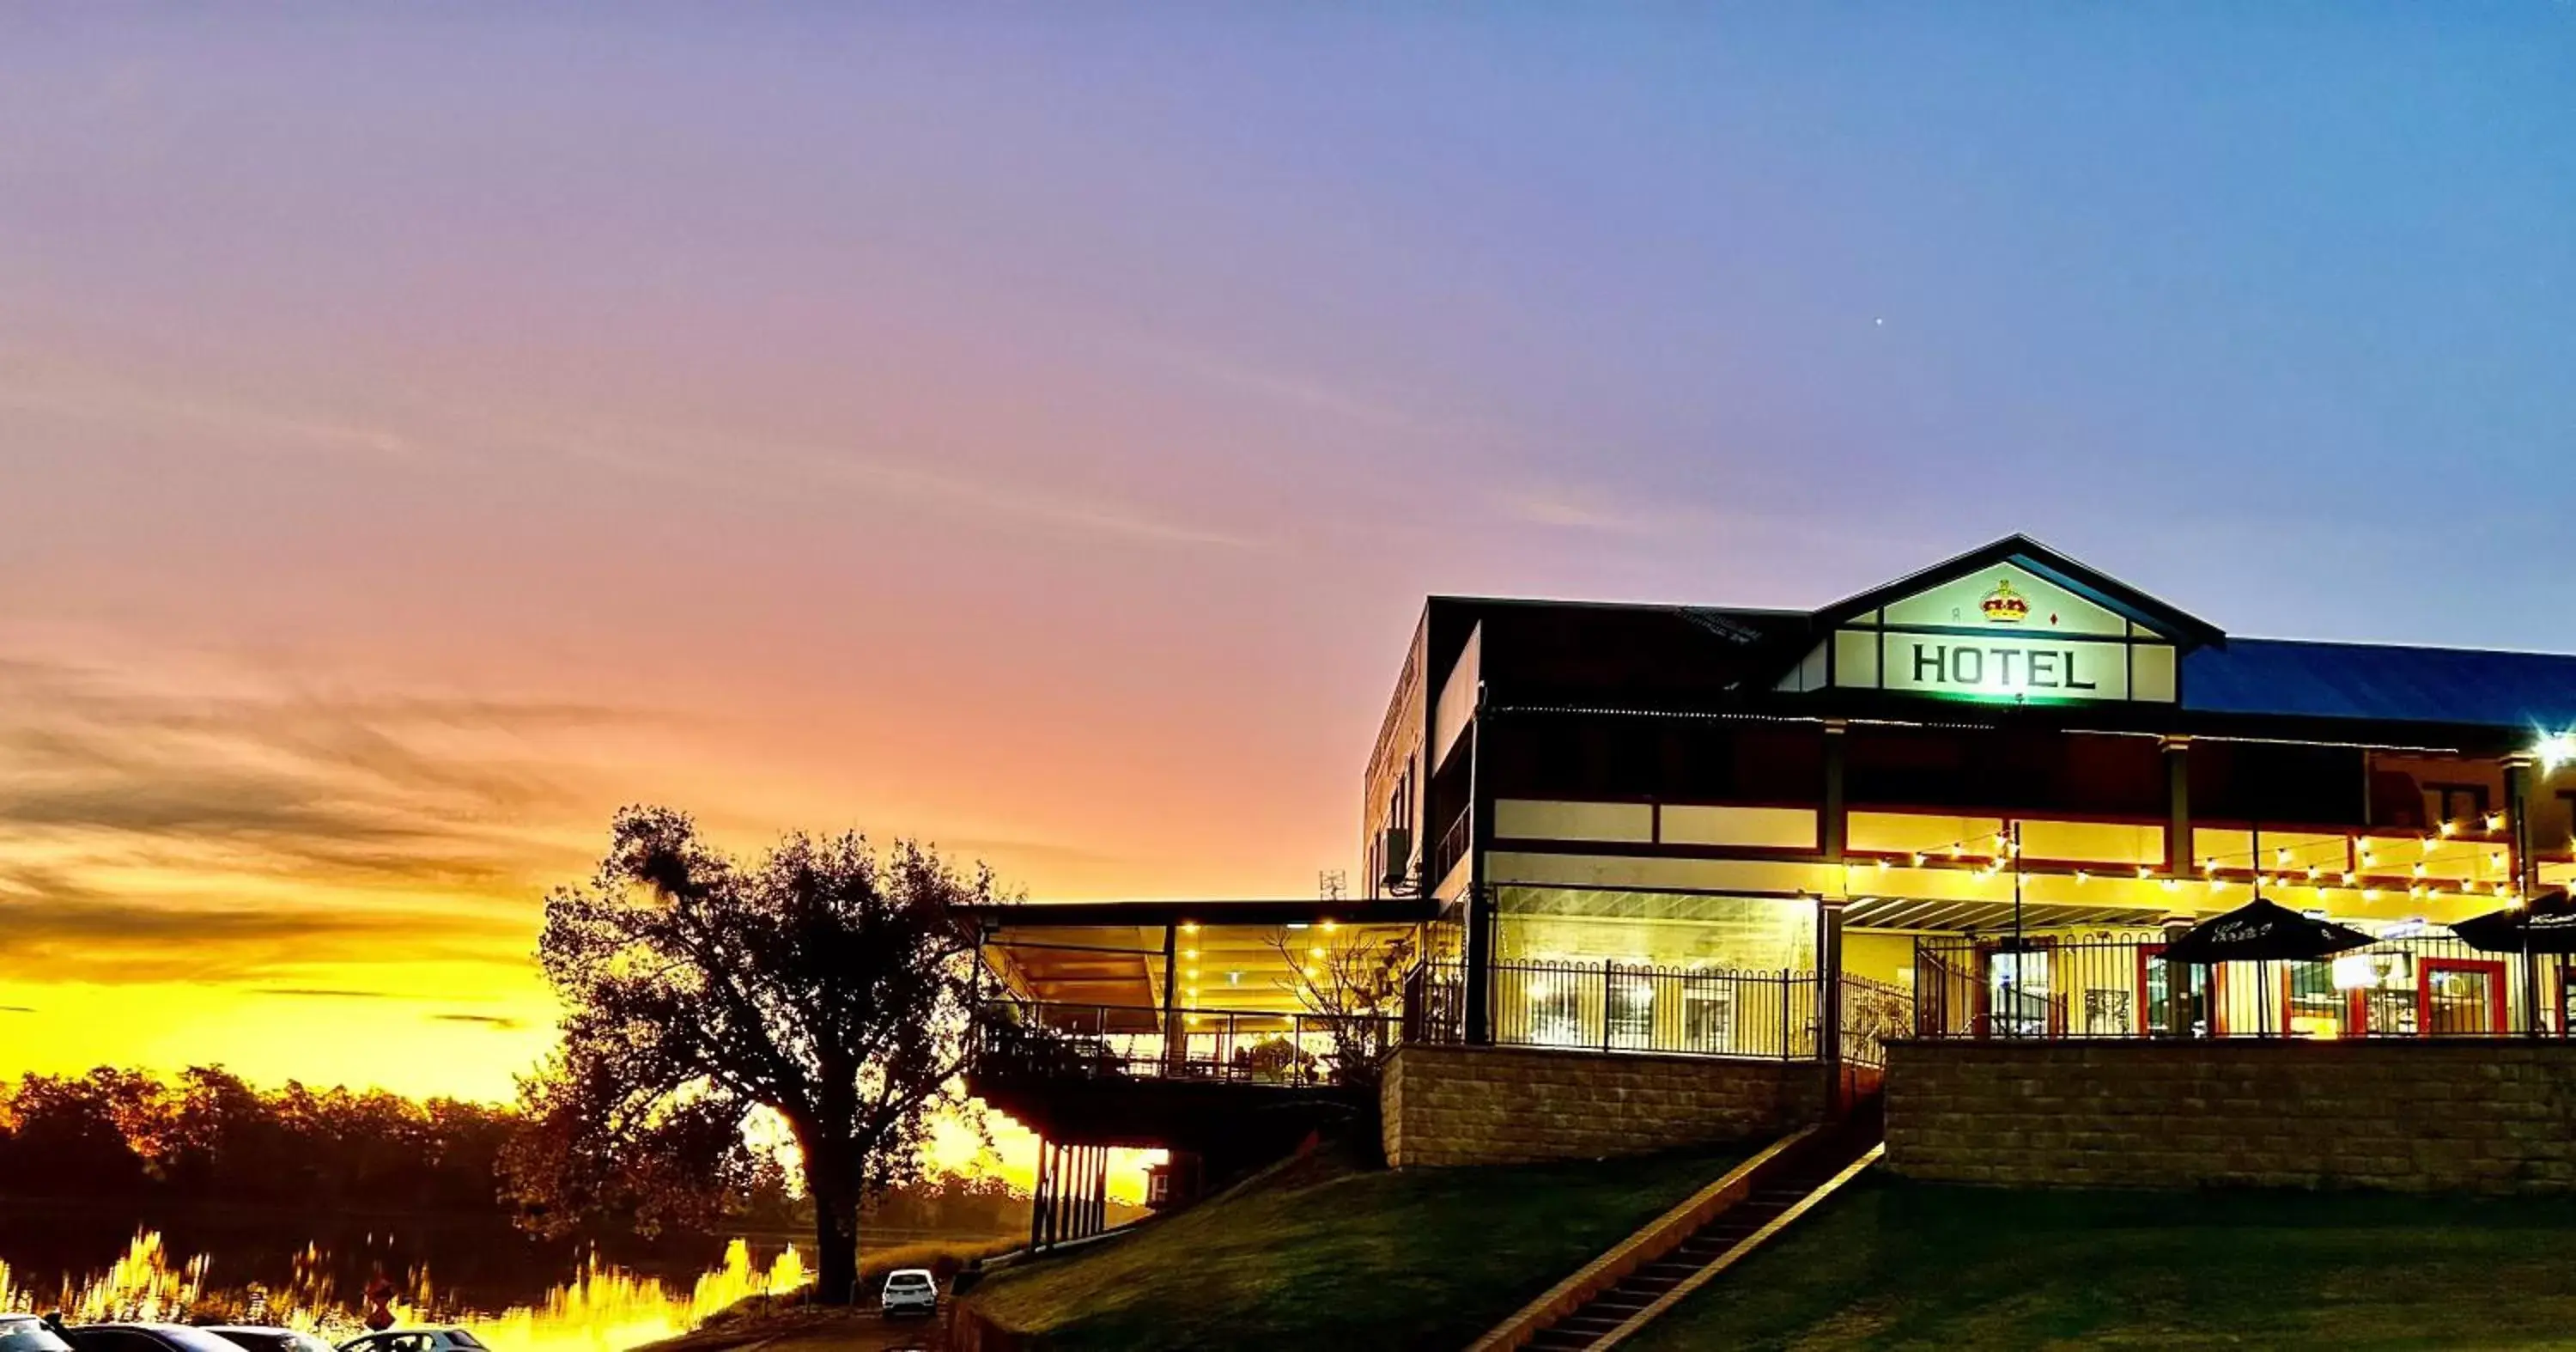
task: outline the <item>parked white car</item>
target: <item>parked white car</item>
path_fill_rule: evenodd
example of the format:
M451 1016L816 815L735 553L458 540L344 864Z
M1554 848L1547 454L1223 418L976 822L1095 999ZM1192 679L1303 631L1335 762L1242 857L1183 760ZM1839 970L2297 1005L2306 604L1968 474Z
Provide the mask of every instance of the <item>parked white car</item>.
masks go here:
M388 1330L366 1334L341 1344L339 1352L489 1352L488 1348L466 1330L453 1327L425 1327Z
M935 1316L938 1304L938 1290L935 1276L927 1269L897 1269L888 1275L881 1294L881 1309L885 1317L892 1318L900 1314L913 1313Z
M37 1316L0 1313L0 1352L68 1352L69 1345L59 1337Z

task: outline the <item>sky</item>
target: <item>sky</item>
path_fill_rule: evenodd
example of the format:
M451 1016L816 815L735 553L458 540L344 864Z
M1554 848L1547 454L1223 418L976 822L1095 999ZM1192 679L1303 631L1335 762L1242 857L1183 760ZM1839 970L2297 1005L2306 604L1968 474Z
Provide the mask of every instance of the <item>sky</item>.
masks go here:
M620 803L669 802L744 850L796 828L923 837L1040 897L1301 895L1357 857L1359 775L1424 594L1437 591L1810 607L2020 529L2241 633L2576 651L2568 489L2576 435L2576 4L2515 4L1572 6L14 6L0 9L0 1073L116 1062L498 1098L547 1045L552 1006L528 959L545 890L586 877Z

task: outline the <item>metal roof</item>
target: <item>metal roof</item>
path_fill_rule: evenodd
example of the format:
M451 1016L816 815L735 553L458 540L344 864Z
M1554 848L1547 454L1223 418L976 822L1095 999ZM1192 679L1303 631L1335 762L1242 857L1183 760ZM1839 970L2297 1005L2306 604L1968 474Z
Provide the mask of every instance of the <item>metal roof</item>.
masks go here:
M2182 706L2187 712L2464 725L2557 732L2576 725L2576 656L2359 644L2231 638L2223 648L2201 648L2183 657Z

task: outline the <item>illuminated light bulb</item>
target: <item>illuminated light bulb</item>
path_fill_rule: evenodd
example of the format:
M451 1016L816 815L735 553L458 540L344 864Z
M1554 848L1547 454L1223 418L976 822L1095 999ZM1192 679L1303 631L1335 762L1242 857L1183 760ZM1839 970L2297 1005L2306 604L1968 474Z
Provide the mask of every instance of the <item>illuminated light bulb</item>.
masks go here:
M1910 863L1912 867L1918 868L1922 867L1925 861L1925 857L1921 852L1916 852L1911 855Z
M2320 866L2311 865L2306 868L2305 877L2312 882L2318 880L2321 874Z
M2358 883L2358 874L2348 871L2342 874L2341 879L2344 886L2350 887Z
M2432 836L2425 836L2420 843L2423 854L2430 855L2436 847L2437 839Z
M2506 818L2503 813L2489 813L2485 820L2485 829L2491 832L2502 830Z
M2413 866L2412 871L2414 876L2419 879L2427 876L2427 866L2420 862Z
M2170 893L2178 890L2178 880L2169 878L2162 881L2162 885L2165 891Z
M2489 868L2504 868L2504 853L2496 850L2489 855Z
M1182 932L1191 933L1196 933L1199 929L1197 922L1191 921L1183 921L1181 925Z
M1304 975L1310 979L1314 979L1320 974L1316 967L1310 965L1304 969Z
M1183 949L1182 955L1186 958L1195 960L1199 955L1199 951L1195 948Z
M2149 879L2152 875L2153 869L2147 865L2140 865L2137 869L2137 875L2138 879L2143 880Z
M2376 862L2374 850L2365 845L2360 852L2361 863L2372 864Z
M1891 867L1890 861L1883 856L1875 861L1877 869L1884 871Z
M1311 957L1322 958L1325 954L1325 950L1319 946L1310 948L1309 953Z
M2089 881L2088 875L2085 870L2079 869L2074 872L2075 881L2080 886Z
M2276 848L2275 856L2277 865L2286 866L2291 862L2291 851L2286 847Z
M2374 902L2380 899L2380 890L2376 888L2366 888L2363 892L2364 900Z
M2442 837L2449 837L2455 835L2459 829L2456 821L2446 821L2440 824L2439 832Z
M1337 923L1333 920L1328 918L1321 922L1320 928L1328 933L1335 931L1337 927Z

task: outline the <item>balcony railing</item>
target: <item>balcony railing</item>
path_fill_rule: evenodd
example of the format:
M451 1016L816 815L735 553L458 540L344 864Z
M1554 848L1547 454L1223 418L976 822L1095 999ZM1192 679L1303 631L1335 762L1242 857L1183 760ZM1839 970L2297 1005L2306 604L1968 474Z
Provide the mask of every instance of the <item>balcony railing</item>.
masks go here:
M978 1022L978 1064L985 1072L1042 1078L1159 1079L1302 1086L1349 1082L1393 1046L1402 1031L1396 1015L1342 1015L1175 1009L1169 1013L1150 1007L1008 1001L988 1002Z
M1496 1045L1782 1059L1815 1058L1818 983L1814 972L1684 969L1606 962L1500 962L1491 969L1492 1040ZM1408 1021L1420 1041L1463 1041L1465 969L1458 964L1424 964L1408 982Z
M2538 1033L2565 1036L2571 968L2564 959L2490 954L2443 936L2394 939L2318 961L2178 967L2160 961L2161 943L1998 938L1919 939L1915 951L1914 1036L1925 1038L2390 1037L2487 1037L2523 1035L2534 1030L2529 995L2537 982Z
M1914 1027L1913 994L1899 986L1847 974L1840 977L1841 1056L1846 1065L1882 1070L1886 1063L1886 1041L1906 1036Z

